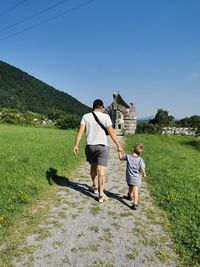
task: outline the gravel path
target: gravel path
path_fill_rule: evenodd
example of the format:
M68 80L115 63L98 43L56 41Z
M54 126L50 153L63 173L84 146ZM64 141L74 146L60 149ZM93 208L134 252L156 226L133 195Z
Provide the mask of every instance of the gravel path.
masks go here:
M140 193L140 208L137 212L130 209L132 203L124 198L127 192L125 180L125 163L118 160L115 146L110 140L110 160L106 172L106 193L108 197L105 203L98 203L94 195L88 190L91 184L89 176L89 165L85 163L77 169L73 176L67 180L63 177L55 177L56 182L62 186L57 187L56 191L54 204L51 208L47 223L38 227L38 233L28 236L23 244L21 244L21 248L30 248L26 254L22 257L14 258L13 265L17 267L27 266L42 267L72 266L77 267L127 267L176 266L176 256L171 247L172 243L162 225L167 222L160 211L155 207L153 203L144 181Z

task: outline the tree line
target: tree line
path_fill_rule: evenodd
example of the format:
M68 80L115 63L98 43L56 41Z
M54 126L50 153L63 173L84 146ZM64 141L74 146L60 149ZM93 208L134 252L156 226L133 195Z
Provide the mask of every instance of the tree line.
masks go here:
M183 127L192 128L196 129L196 134L200 135L200 116L196 115L194 115L190 117L186 117L180 120L175 120L174 116L171 115L170 116L168 110L158 109L158 110L154 118L148 121L138 123L137 126L136 132L139 133L159 133L161 132L163 127Z

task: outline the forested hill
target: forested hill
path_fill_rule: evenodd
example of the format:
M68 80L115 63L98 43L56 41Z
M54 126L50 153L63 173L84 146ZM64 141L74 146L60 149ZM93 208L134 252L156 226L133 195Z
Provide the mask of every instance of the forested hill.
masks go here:
M82 115L82 114L90 111L90 108L80 102L68 94L60 91L39 80L15 67L8 64L0 60L0 108L8 108L17 109L21 111L30 111L38 113L47 114L49 109L58 109L64 111L65 113L72 114Z

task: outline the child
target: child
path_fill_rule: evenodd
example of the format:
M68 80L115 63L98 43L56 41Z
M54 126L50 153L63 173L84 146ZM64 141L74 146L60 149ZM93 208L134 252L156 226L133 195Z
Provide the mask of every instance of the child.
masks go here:
M138 205L138 194L139 188L141 185L141 176L146 177L145 166L144 161L140 156L144 148L144 144L136 144L133 149L133 154L131 155L122 155L122 152L118 152L119 158L120 160L124 160L127 161L126 170L126 179L129 189L129 190L127 195L129 200L133 200L133 204L131 208L134 210L138 210L139 206Z

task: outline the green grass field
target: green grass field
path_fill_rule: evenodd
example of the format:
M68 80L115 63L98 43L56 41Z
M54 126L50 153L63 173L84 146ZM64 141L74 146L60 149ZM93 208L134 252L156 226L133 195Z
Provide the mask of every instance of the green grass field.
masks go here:
M151 192L158 206L167 214L170 224L170 230L176 250L180 254L183 261L183 266L200 266L200 231L199 227L200 223L200 196L199 192L200 186L200 140L194 137L150 135L131 135L126 137L126 151L130 152L132 147L135 143L142 142L145 146L144 152L142 156L145 161L147 169L147 181ZM14 227L15 224L20 222L20 214L22 214L23 210L32 205L41 195L50 191L51 187L48 182L50 168L57 170L57 175L66 177L80 162L84 157L84 143L81 143L80 156L75 158L72 154L72 149L75 135L75 131L65 131L54 129L29 127L6 125L0 124L0 229L1 233L0 238L0 245L7 235L8 229Z
M0 227L1 233L6 233L6 229L13 223L13 218L21 212L25 206L31 203L43 193L51 188L47 179L49 178L48 174L50 168L57 170L57 174L62 175L66 177L83 158L83 144L82 144L79 157L74 157L72 153L75 134L75 131L65 131L54 129L29 127L6 125L0 124L0 208ZM4 234L1 234L0 242L4 238Z
M175 247L186 265L182 266L200 266L200 181L200 139L183 136L140 135L135 135L133 136L127 136L126 143L126 150L130 152L131 147L136 143L142 142L145 146L144 152L142 156L145 161L147 169L147 180L151 192L155 200L162 210L166 212L170 222L170 228L175 245Z

